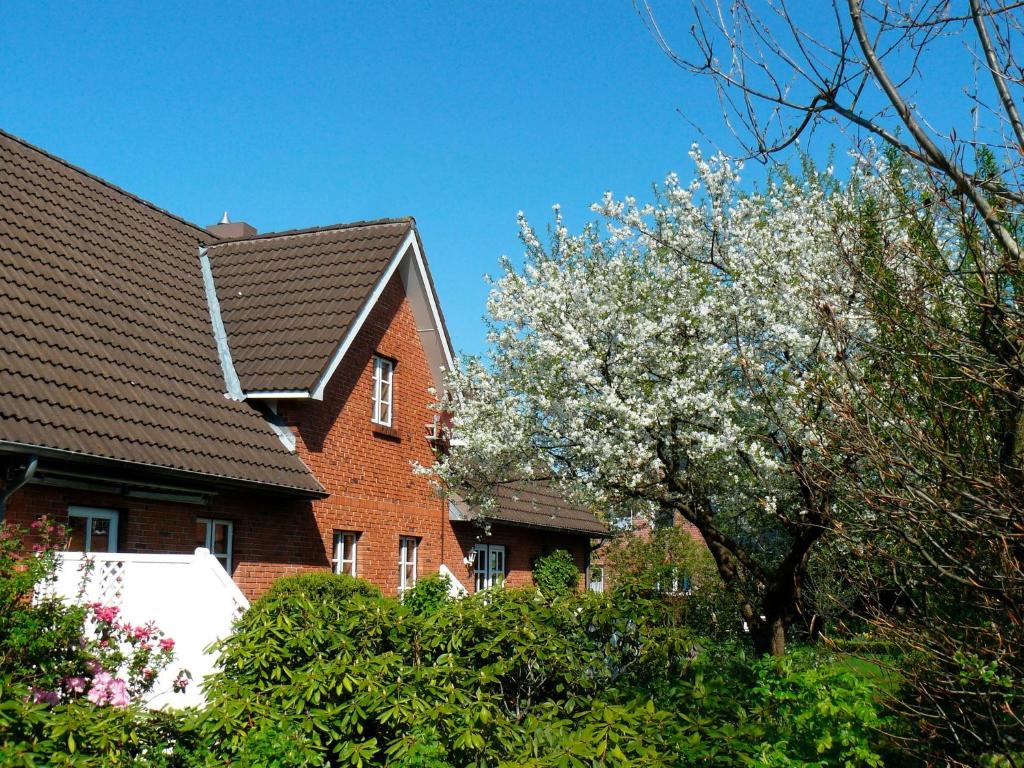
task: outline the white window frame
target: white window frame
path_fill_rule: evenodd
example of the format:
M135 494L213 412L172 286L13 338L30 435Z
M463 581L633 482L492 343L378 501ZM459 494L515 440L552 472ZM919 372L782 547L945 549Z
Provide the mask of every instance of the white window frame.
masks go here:
M334 532L334 540L332 564L335 574L349 573L353 577L357 577L357 565L359 532L338 530ZM346 539L350 545L346 551ZM350 565L350 572L346 569Z
M232 570L233 554L233 522L229 520L210 518L197 518L196 522L205 525L206 529L204 546L210 553L214 557L221 563L227 573L231 574ZM227 527L227 553L216 553L213 547L215 540L215 527L218 525L223 525Z
M374 364L373 377L373 409L371 421L382 426L391 427L393 422L393 406L394 360L378 355L374 355L373 360ZM386 420L382 415L386 405ZM385 385L386 387L386 398L384 397Z
M587 577L587 585L589 590L596 593L603 593L605 590L605 577L604 566L600 564L593 564L588 568ZM597 580L594 579L595 571L600 574L600 578Z
M399 543L399 595L403 594L414 586L418 577L418 549L420 538L412 536L400 536ZM410 584L407 579L406 573L408 565L412 565L412 579Z
M489 544L476 544L474 548L476 555L474 562L474 587L478 592L504 583L507 565L505 545ZM495 567L492 556L500 554L500 568Z
M75 517L87 519L85 534L84 552L92 552L91 545L92 519L104 519L109 521L107 553L117 552L118 538L118 529L119 511L110 509L79 506L70 506L68 510L68 517Z

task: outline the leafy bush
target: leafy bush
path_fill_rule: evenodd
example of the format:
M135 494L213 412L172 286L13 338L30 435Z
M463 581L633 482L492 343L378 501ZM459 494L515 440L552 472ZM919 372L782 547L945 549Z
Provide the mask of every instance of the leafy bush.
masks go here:
M533 567L533 578L535 583L544 595L551 598L572 594L576 589L579 578L579 571L570 553L563 549L559 549L537 559Z
M325 575L304 575L281 580L242 617L232 635L219 644L221 670L209 680L204 710L175 714L146 711L134 702L123 708L94 706L82 696L48 704L34 702L30 684L0 673L0 765L131 766L135 768L177 768L224 765L278 768L354 766L401 768L504 767L554 768L752 764L774 766L880 766L886 745L880 734L889 728L877 702L882 693L871 678L828 656L806 652L781 660L748 658L741 645L711 644L677 621L660 597L583 594L549 599L534 589L500 589L433 606L425 597L416 612L355 579ZM116 631L114 616L105 611L110 629Z
M346 574L335 574L321 571L305 573L277 579L258 602L265 603L278 603L286 600L293 596L299 596L314 601L328 601L341 602L356 595L367 598L379 598L383 596L378 588L366 580L352 577Z
M404 594L402 600L403 605L416 614L425 616L435 613L443 606L453 601L451 594L451 581L447 575L438 573L418 579L413 587Z
M259 599L221 647L222 670L208 685L209 705L199 716L197 730L213 761L242 765L383 766L406 768L451 768L455 766L648 766L765 764L770 765L878 765L876 745L882 722L868 682L832 668L829 661L809 654L781 667L749 660L740 646L708 646L653 597L630 600L592 594L549 599L532 589L491 590L417 614L391 599L354 592L346 601L313 601L295 580ZM310 582L310 593L319 595L319 585Z

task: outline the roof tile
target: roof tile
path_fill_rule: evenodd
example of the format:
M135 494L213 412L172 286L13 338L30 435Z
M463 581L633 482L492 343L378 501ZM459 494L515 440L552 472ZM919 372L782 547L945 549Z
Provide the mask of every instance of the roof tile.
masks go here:
M312 389L413 224L412 219L390 219L302 231L275 233L211 245L209 251L220 305L235 367L244 391L307 391Z
M320 494L323 490L299 458L287 451L261 416L248 405L226 398L198 263L198 246L213 238L200 229L0 131L0 328L0 441L62 451L252 485L270 486L306 494Z

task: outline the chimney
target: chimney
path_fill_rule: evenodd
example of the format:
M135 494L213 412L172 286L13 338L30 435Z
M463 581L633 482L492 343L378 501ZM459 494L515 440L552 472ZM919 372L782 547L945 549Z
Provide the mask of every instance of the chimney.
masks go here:
M232 239L252 236L257 234L257 229L244 222L231 222L228 215L227 211L225 211L220 222L210 225L206 227L207 231L219 238L224 239Z

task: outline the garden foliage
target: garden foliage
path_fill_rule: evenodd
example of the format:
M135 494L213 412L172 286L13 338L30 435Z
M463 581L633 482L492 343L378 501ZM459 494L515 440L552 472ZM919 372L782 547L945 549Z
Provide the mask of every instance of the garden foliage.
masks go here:
M533 566L533 581L544 595L552 598L569 595L575 591L579 580L579 572L570 553L563 549L556 549L550 553L538 558Z
M395 600L365 593L354 580L340 580L344 600L318 601L291 586L256 602L221 648L223 670L208 687L209 704L193 725L211 760L241 765L450 767L477 766L651 766L764 764L769 765L882 765L884 719L877 700L878 690L825 657L805 653L785 660L751 660L740 645L711 655L690 627L673 623L676 614L650 598L588 594L550 599L533 589L494 589L417 614Z
M384 766L406 768L735 765L879 765L885 744L877 688L824 657L804 653L785 660L751 661L742 645L711 645L662 598L633 592L548 597L536 589L494 589L457 601L441 598L434 579L403 605L361 580L326 574L307 574L281 580L254 604L219 648L222 670L207 682L207 705L201 710L150 712L135 694L123 703L86 695L100 676L94 665L105 657L91 649L93 638L110 640L125 629L111 610L82 610L40 597L53 566L46 556L18 561L9 545L0 584L4 594L0 678L0 764L14 766L129 766L163 768L202 766ZM32 622L53 643L52 651L31 656L16 640ZM88 678L80 693L68 692L69 671ZM128 648L119 675L139 664ZM54 698L35 695L41 684L59 692Z
M173 662L175 643L152 624L132 625L119 617L117 607L98 604L70 605L52 595L51 589L59 557L58 548L66 537L62 527L42 518L33 523L31 533L6 524L0 530L0 766L30 766L173 765L182 746L179 717L149 711L142 705L162 670ZM187 673L181 671L174 686L182 690L190 682Z

